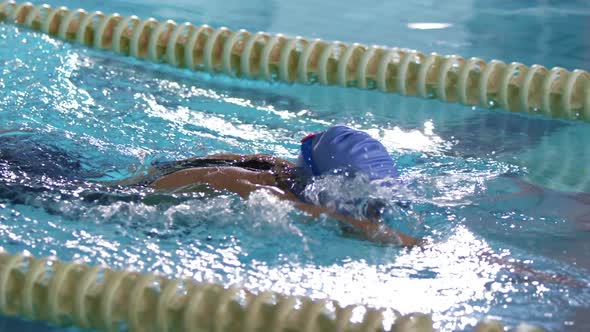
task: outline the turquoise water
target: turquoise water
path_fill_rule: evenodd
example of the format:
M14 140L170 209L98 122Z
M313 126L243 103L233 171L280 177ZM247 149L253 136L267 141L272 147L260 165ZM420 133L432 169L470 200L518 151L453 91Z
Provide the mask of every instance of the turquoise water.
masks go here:
M238 283L255 291L269 289L288 294L335 299L344 304L362 304L385 308L390 319L394 310L431 312L441 330L465 330L484 317L498 318L513 326L523 320L554 330L584 331L589 328L590 294L588 286L590 223L590 175L586 169L590 156L584 143L590 138L590 128L585 124L543 119L373 92L326 87L310 87L230 79L154 65L61 42L10 25L0 24L0 143L15 149L33 147L49 156L47 162L22 157L20 169L0 164L0 247L10 252L27 251L36 256L53 255L63 259L226 283ZM173 3L84 1L84 8L240 28L409 47L438 52L588 69L589 45L579 36L590 14L590 6L582 3L516 2L509 5L468 1L445 6L425 1L402 5L377 2L366 8L348 7L339 2L324 2L305 11L306 2L230 2L222 8L211 3L179 1ZM376 245L348 237L329 219L313 220L261 191L245 201L234 195L160 194L137 188L109 188L92 182L67 181L39 176L36 168L50 170L65 157L80 177L112 180L133 174L153 160L224 152L245 153L270 153L289 159L297 158L298 138L337 123L365 130L381 140L396 159L406 186L399 191L412 202L409 209L390 204L385 215L385 223L431 242L423 251ZM3 318L0 322L0 330L60 330L52 327ZM450 27L434 30L411 30L407 24L421 22L448 23ZM370 187L356 186L349 194L391 197ZM48 1L52 5L78 6L76 1ZM328 179L325 186L338 186L340 179Z

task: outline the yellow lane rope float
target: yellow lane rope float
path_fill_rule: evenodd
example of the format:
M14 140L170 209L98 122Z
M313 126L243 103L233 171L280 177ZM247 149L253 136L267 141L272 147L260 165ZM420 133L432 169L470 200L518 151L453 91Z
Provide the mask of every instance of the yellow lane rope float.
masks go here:
M309 40L302 38L262 32L252 33L245 30L232 31L226 28L215 29L207 25L197 26L187 23L178 24L172 21L159 22L152 18L143 20L135 16L123 17L118 14L105 14L99 11L89 13L82 9L70 10L64 7L53 8L48 5L18 4L10 0L0 4L0 20L22 25L62 39L155 62L165 62L179 67L243 77L294 82L358 87L427 98L437 98L443 101L490 107L496 105L511 112L540 113L549 116L590 121L590 74L583 70L570 71L558 67L551 69L538 65L528 66L515 62L509 64L496 60L486 62L478 58L466 59L456 55L444 56L434 53L427 55L415 50L326 41L319 39Z
M29 319L42 320L58 325L75 325L81 328L117 331L124 327L132 331L217 331L292 331L312 332L353 331L365 332L388 331L434 331L432 319L429 315L417 313L402 316L397 313L393 327L384 327L382 311L366 308L361 322L353 323L350 319L354 310L362 306L342 307L332 301L280 295L273 292L252 293L237 286L226 287L209 283L198 283L190 279L176 280L153 274L142 274L135 272L113 270L105 267L92 267L77 263L69 263L47 258L38 259L19 254L13 255L0 251L0 312L5 315L16 315ZM475 331L505 331L498 321L482 321L475 327ZM536 327L521 323L515 330L523 332L543 331Z

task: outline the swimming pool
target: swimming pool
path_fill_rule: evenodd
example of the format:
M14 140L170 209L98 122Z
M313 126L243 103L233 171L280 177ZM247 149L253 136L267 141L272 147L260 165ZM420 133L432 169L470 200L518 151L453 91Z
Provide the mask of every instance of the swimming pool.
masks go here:
M585 139L589 133L585 124L531 117L365 91L256 82L192 73L90 50L2 24L2 122L7 130L2 136L17 150L23 137L29 144L79 157L84 174L107 178L124 177L155 158L178 158L217 152L268 152L292 159L297 155L297 138L340 122L363 129L380 138L398 160L408 190L404 194L413 201L411 209L390 208L386 220L406 232L431 238L432 244L425 252L378 246L342 236L328 221L302 223L305 216L261 193L244 202L231 195L216 197L151 195L131 189L111 190L91 184L59 184L21 173L3 180L3 248L11 252L26 250L36 256L57 255L60 259L162 272L168 275L241 284L255 291L267 289L322 298L333 298L345 304L360 303L391 310L432 312L441 330L462 330L484 317L498 317L512 325L522 320L557 330L585 330L588 288L527 280L479 257L484 252L520 261L534 269L561 274L586 284L588 227L583 196L569 197L556 190L587 191ZM236 3L224 10L203 4L142 5L122 1L114 5L89 2L84 8L194 21L289 33L333 39L391 44L441 52L493 57L574 68L587 68L582 41L571 38L570 25L583 27L585 6L574 2L561 8L523 4L528 9L487 7L473 2L470 7L436 9L435 4L421 3L395 10L409 15L405 19L356 30L340 29L342 22L361 27L388 7L352 10L342 6L312 7L319 13L330 11L340 14L325 20L312 20L313 15L281 15L300 12L286 4ZM525 35L509 40L484 29L489 16L503 22L517 16L521 25L545 28L556 21L556 28L541 31L542 39ZM452 23L450 27L433 31L407 28L417 21ZM548 188L521 197L509 195L531 184ZM564 46L545 50L551 39L572 41ZM74 2L49 2L76 8ZM355 188L361 196L372 188ZM76 197L94 197L95 204ZM29 323L16 323L22 330Z

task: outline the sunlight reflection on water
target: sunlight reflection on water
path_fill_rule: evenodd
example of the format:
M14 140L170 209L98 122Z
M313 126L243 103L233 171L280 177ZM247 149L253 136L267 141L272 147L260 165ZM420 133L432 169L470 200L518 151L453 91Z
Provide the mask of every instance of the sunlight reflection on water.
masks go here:
M255 291L271 289L288 294L336 299L344 305L360 303L384 308L390 321L398 310L403 313L418 311L431 312L442 330L462 329L487 316L499 317L514 323L524 318L550 323L589 303L587 292L542 281L532 282L509 271L512 261L526 261L528 266L585 280L583 269L554 258L563 248L577 252L564 241L581 247L584 238L566 218L552 219L547 211L519 205L516 199L496 202L496 194L510 194L518 189L507 175L553 174L551 181L571 183L570 171L576 167L572 142L584 143L588 129L516 117L505 118L499 113L377 93L336 88L292 86L211 77L85 50L1 25L9 43L22 46L16 52L1 48L0 55L5 59L0 94L0 118L6 130L0 137L21 165L20 170L0 162L0 225L1 247L12 252L26 249L35 256L52 255L65 259L211 281L240 283ZM424 249L411 250L373 244L350 237L331 218L312 219L266 192L257 192L246 201L227 193L157 193L145 188L111 188L79 179L118 179L141 171L153 161L222 152L269 153L295 160L301 137L334 124L345 124L364 130L381 140L397 161L403 182L392 191L329 178L318 182L317 192L328 189L341 198L375 197L388 199L385 222L430 240ZM566 170L543 163L544 151L562 156ZM555 303L563 303L564 313L544 319ZM70 171L78 176L75 181L56 179ZM583 256L570 254L571 262L585 262ZM57 169L66 160L71 170Z

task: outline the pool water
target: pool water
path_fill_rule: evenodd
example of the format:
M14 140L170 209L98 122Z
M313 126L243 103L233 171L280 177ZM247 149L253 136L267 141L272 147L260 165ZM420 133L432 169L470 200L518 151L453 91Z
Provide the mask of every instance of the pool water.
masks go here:
M267 290L385 308L390 322L394 312L430 312L441 331L467 330L484 317L500 319L512 327L523 320L553 330L586 331L590 326L590 295L588 274L590 263L590 175L586 167L590 158L585 142L590 138L589 125L359 90L238 80L151 64L66 43L10 25L0 24L0 147L5 155L0 163L0 245L4 250L132 269L224 283L237 283L255 291ZM586 69L590 47L573 30L582 30L590 14L590 5L572 1L557 6L549 2L517 1L510 5L464 1L446 7L426 0L410 4L377 3L369 8L350 8L339 2L322 2L321 6L304 2L230 1L227 6L177 0L163 5L153 1L127 2L84 1L84 8L201 23L326 38L418 48L423 50ZM393 193L331 176L316 190L339 189L358 197L374 196L390 200L383 221L397 229L429 241L425 248L412 250L369 243L344 234L332 219L312 219L265 192L257 192L245 201L233 194L157 193L145 188L115 188L101 185L99 181L121 179L141 171L153 161L219 153L269 153L288 159L296 159L301 136L339 123L364 130L382 141L396 160L404 183ZM58 331L63 329L3 317L0 330ZM445 29L425 30L409 28L416 22L449 23ZM54 1L50 5L78 7L78 1ZM408 208L395 203L400 197L411 202Z

